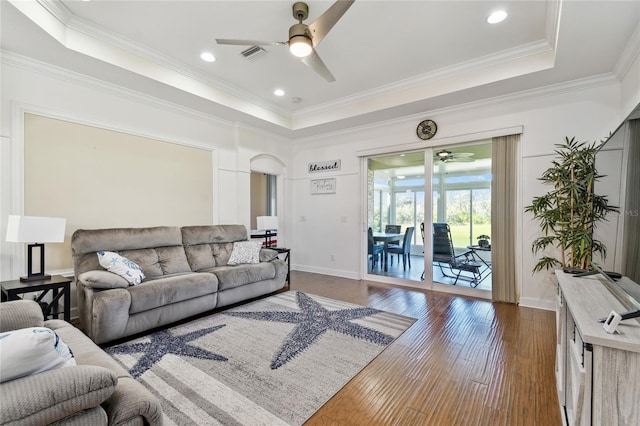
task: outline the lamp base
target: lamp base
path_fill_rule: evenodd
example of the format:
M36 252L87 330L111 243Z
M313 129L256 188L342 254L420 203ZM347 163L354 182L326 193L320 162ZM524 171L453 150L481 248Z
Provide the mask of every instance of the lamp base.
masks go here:
M20 281L23 282L38 281L43 280L47 280L51 278L51 275L40 274L38 275L24 276L20 277Z

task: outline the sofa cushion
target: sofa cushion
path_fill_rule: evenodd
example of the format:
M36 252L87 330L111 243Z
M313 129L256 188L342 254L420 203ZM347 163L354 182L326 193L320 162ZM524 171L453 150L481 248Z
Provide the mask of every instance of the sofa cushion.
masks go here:
M75 366L76 362L71 351L65 342L51 329L44 327L33 327L9 331L0 334L0 383L10 381L22 377L54 369Z
M248 238L246 227L243 225L213 225L211 226L185 226L181 228L182 236L182 245L187 246L202 244L224 243L247 240Z
M259 281L273 279L276 274L275 266L270 262L263 262L258 264L245 264L233 266L227 266L212 268L203 272L209 272L217 277L218 281L218 287L219 291L237 287Z
M72 248L74 267L74 272L76 276L88 270L100 269L95 252L100 251L109 251L120 252L139 249L161 247L182 246L182 235L179 227L163 227L141 228L120 228L89 230L76 230L72 236Z
M99 251L97 254L100 265L109 271L122 277L132 285L136 285L146 278L142 268L134 261L125 256L122 256L114 252L104 251Z
M202 244L184 247L192 271L201 271L218 266L226 266L233 250L233 243Z
M225 266L231 254L233 247L233 243L237 241L244 241L248 239L246 227L242 225L215 225L211 226L186 226L181 228L182 236L182 240L190 267L192 271L198 271L218 266Z
M186 246L185 249L186 256L192 271L199 271L203 269L211 268L216 266L216 262L213 253L213 248L211 244L197 244L199 245Z
M194 273L181 273L148 280L137 286L128 288L132 299L129 314L134 314L178 302L214 293L218 290L218 279L210 274Z
M183 246L174 246L172 247L158 247L155 249L157 253L159 265L162 271L163 275L167 275L181 273L192 272L186 256L185 251Z

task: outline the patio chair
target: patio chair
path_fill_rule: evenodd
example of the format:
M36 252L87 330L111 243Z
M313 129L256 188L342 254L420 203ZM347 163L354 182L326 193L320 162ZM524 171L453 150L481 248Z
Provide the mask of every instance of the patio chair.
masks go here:
M439 267L443 276L456 279L452 285L456 285L459 279L468 280L471 287L476 287L487 276L483 276L482 264L475 261L472 255L473 251L468 249L460 250L456 250L453 245L450 228L447 223L433 223L433 260Z
M368 229L368 255L371 260L371 268L369 269L373 269L383 254L384 245L380 244L375 244L373 236L373 232L371 226Z
M410 256L411 242L415 228L413 227L407 227L405 232L402 245L396 244L388 244L387 249L387 253L392 254L398 254L398 263L400 255L402 255L403 263L403 267L406 271L407 261L410 269L411 265ZM393 256L390 257L393 258Z
M395 233L397 234L401 233L401 225L385 225L385 233ZM400 240L394 240L386 242L389 244L400 244Z

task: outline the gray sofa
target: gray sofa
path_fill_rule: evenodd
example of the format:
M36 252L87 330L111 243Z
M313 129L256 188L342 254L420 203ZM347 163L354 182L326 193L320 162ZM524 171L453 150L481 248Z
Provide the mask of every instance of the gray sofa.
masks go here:
M0 394L2 398L0 413L0 425L40 425L49 424L82 425L162 425L162 411L159 401L141 384L134 379L114 360L78 329L63 320L43 320L42 310L37 302L28 300L21 300L0 303L0 333L30 327L47 327L53 330L72 350L77 366L54 369L8 381L0 384Z
M73 234L71 243L78 298L79 317L85 332L95 343L103 343L142 332L224 306L273 292L284 287L288 268L273 249L260 250L260 263L254 264L227 265L234 242L248 240L247 229L242 225L215 225L204 226L100 229L96 230L78 230ZM143 270L146 278L140 285L132 286L123 278L102 268L98 261L97 251L114 251L138 264Z

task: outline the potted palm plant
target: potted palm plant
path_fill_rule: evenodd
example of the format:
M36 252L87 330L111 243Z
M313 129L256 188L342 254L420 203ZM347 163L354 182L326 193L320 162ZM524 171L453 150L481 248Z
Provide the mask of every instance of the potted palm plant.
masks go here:
M587 270L591 269L592 255L597 252L604 260L606 256L606 248L602 242L593 238L593 230L598 222L606 219L607 214L618 211L618 207L609 205L607 197L594 194L594 183L603 177L596 171L595 158L601 144L594 143L579 142L572 138L565 138L565 143L556 145L557 158L552 161L552 166L543 173L539 180L553 188L545 194L534 198L531 205L525 207L525 211L533 213L534 219L538 220L544 235L534 240L532 250L535 255L539 253L543 254L534 268L534 272L557 267L567 267ZM559 258L550 254L548 249L556 247Z

